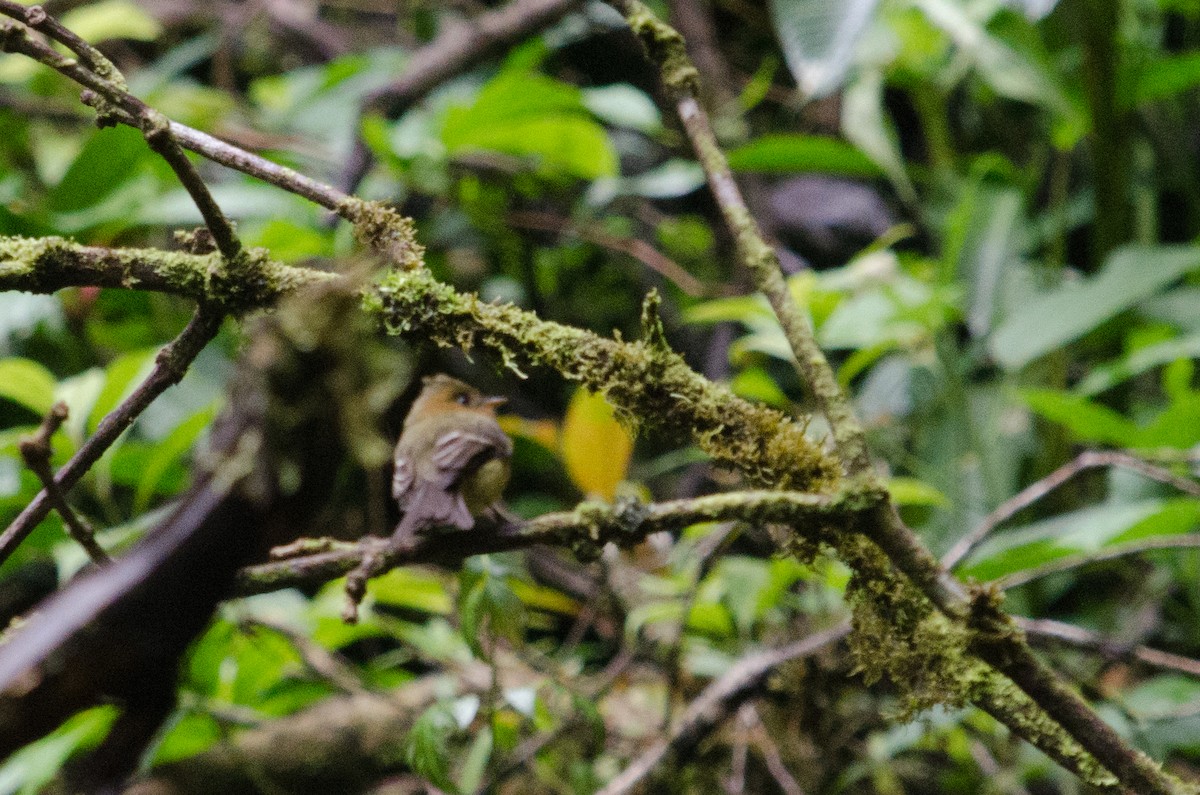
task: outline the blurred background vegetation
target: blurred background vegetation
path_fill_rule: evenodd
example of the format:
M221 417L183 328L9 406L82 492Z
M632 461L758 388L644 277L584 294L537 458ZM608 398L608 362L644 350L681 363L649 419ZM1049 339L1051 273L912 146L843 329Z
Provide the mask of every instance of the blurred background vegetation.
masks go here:
M1195 473L1200 400L1193 367L1200 345L1200 3L1193 0L772 0L678 0L651 4L688 37L722 143L864 421L903 513L935 552L943 553L1013 495L1090 449L1116 449L1185 477ZM654 72L612 10L583 2L548 28L443 83L397 119L360 110L365 96L403 75L409 58L455 23L495 9L491 2L102 0L46 6L120 65L137 95L169 116L331 183L343 182L356 156L368 165L357 191L411 214L437 277L563 323L636 337L642 296L657 288L670 343L697 369L750 398L796 413L811 408L773 314L749 288L676 121L658 110ZM395 766L377 791L405 791L413 774L447 792L593 792L637 755L711 679L751 652L839 623L846 571L832 560L810 568L778 555L763 528L702 525L588 565L551 552L474 557L459 572L411 566L374 581L362 623L342 625L340 584L313 593L281 592L228 603L186 661L179 707L147 764L171 763L330 698L340 689L311 659L318 651L365 689L395 688L438 672L446 676L395 748ZM1129 659L1139 643L1200 659L1200 553L1182 547L1096 561L1114 548L1196 541L1200 499L1124 466L1083 466L1078 476L1010 516L955 571L984 582L1011 577L1007 605L1015 614L1069 622L1109 641L1099 652L1049 643L1045 652L1131 741L1185 776L1200 763L1200 680ZM780 670L736 715L655 780L664 792L1077 793L1076 781L974 709L899 717L886 682L867 687L835 648ZM96 129L74 86L25 58L0 56L0 235L65 235L96 246L170 246L172 231L201 223L189 197L135 129ZM54 446L58 466L150 369L155 353L190 317L186 301L147 292L82 288L45 296L0 292L0 523L7 524L40 489L15 447L58 399L72 411ZM397 392L422 373L446 369L511 400L516 457L508 504L525 517L570 507L586 496L669 499L711 492L736 482L695 451L628 434L604 403L539 370L519 381L487 359L395 344ZM181 383L153 405L71 494L110 548L139 537L189 483L189 459L219 408L243 330L230 322ZM305 200L207 163L201 169L245 243L284 261L332 269L356 255L351 234ZM53 514L0 571L0 625L20 614L86 562ZM34 792L112 719L103 708L86 713L0 767L0 792ZM396 434L406 406L398 401L387 433ZM471 685L477 664L499 673ZM1081 564L1040 577L1049 562Z

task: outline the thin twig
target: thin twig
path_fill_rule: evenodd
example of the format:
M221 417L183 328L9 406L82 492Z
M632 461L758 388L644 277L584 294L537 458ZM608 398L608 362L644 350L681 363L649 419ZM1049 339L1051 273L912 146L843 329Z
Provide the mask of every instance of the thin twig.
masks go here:
M1075 458L1027 487L999 505L972 530L952 546L942 558L942 564L950 570L964 559L997 527L1022 510L1028 507L1085 470L1105 466L1119 466L1166 484L1193 496L1200 497L1200 483L1178 475L1125 451L1084 451Z
M1113 641L1098 633L1067 623L1049 619L1033 619L1014 615L1014 621L1028 635L1067 643L1075 646L1099 651L1106 655L1133 659L1156 668L1173 671L1200 678L1200 660L1190 658L1142 645L1131 646Z
M599 791L598 795L622 795L633 791L670 754L690 747L724 720L734 709L757 691L770 673L784 663L814 654L844 638L850 631L850 623L846 622L783 647L762 652L741 659L724 674L706 687L689 706L667 738L656 742Z
M53 406L36 433L20 442L19 449L26 464L42 482L50 504L59 512L71 536L80 544L95 563L104 564L111 562L111 558L96 541L94 530L73 511L62 491L55 482L50 460L52 453L51 438L69 415L66 403L58 402Z
M215 201L193 164L189 161L172 133L168 119L128 92L124 78L114 65L98 50L62 25L39 6L26 8L9 0L0 0L0 13L19 20L65 46L77 55L83 63L80 67L104 82L104 89L90 87L95 91L101 91L105 99L134 117L150 148L162 156L175 173L197 206L219 250L228 261L234 261L242 251L232 226Z
M511 212L507 217L510 223L521 228L570 234L598 246L633 257L674 284L689 296L703 296L713 292L702 282L673 260L660 252L648 243L638 238L625 238L611 235L594 226L583 226L574 224L568 219L548 213L529 211Z
M222 141L210 135L171 120L168 124L169 131L182 146L216 162L297 194L331 210L338 211L350 196L344 192ZM47 45L31 38L24 27L7 22L0 22L0 51L23 54L57 71L93 93L84 92L84 100L99 105L104 120L113 120L140 129L138 112L145 105L124 91L122 87L96 74L73 59L62 55Z
M102 420L94 433L56 474L53 482L64 492L73 487L78 481L154 399L169 387L179 382L194 359L218 331L223 315L201 306L180 335L159 350L153 370L135 391ZM44 489L25 508L0 536L0 563L7 559L19 545L45 517L51 508L51 500Z
M171 167L200 212L217 248L226 260L232 263L237 260L243 250L231 223L224 214L196 169L184 152L180 143L172 132L170 122L162 114L144 106L139 116L139 126L150 148L159 154Z
M753 741L773 779L785 795L806 795L799 783L787 768L778 746L774 741L764 725L756 707L752 704L747 704L753 721Z
M371 691L362 684L351 665L335 653L314 642L307 636L295 631L283 624L259 618L242 621L240 625L248 631L264 630L281 635L295 648L305 666L314 674L328 682L347 695L368 695Z
M1131 542L1115 545L1091 552L1069 555L1049 561L1043 564L1016 572L993 580L990 584L1003 590L1010 589L1043 577L1092 564L1157 550L1170 549L1185 549L1200 548L1200 534L1184 534L1173 536L1147 538Z

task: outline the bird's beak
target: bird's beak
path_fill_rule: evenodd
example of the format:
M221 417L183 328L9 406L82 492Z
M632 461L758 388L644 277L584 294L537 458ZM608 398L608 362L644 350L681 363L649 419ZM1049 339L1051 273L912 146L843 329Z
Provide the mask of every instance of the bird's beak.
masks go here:
M491 407L498 407L508 402L508 398L504 396L490 396L483 399L483 405Z

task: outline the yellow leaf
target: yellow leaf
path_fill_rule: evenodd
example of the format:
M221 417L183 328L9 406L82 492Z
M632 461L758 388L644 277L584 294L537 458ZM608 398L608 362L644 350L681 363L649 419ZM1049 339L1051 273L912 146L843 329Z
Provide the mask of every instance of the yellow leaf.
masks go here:
M561 438L561 452L569 475L574 483L586 494L612 499L619 484L625 479L633 448L633 440L625 429L616 421L612 409L602 396L580 389L573 395L564 419Z

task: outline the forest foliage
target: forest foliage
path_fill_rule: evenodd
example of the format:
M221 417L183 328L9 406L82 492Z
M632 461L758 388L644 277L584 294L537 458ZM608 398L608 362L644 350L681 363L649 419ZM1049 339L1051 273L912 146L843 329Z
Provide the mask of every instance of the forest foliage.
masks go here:
M866 431L875 462L906 522L961 580L995 585L1040 652L1121 736L1187 781L1200 763L1200 392L1194 366L1200 355L1200 5L1188 0L875 0L676 1L650 4L688 40L714 128L758 222L779 250L789 293L805 311ZM399 115L368 104L465 17L498 13L499 4L318 2L285 19L274 5L104 1L46 6L121 67L131 92L160 113L320 180L387 203L413 218L429 271L457 289L601 335L642 340L645 295L657 290L665 339L692 368L746 399L803 419L813 441L829 433L772 306L756 290L655 70L612 7L585 2L440 81ZM768 526L705 521L591 561L547 548L472 556L459 567L403 566L371 581L359 624L343 622L343 581L228 600L184 659L175 709L143 764L143 772L182 763L363 693L408 694L406 721L343 791L395 791L423 780L446 792L597 792L681 722L708 686L752 656L843 624L851 569L833 556L789 556ZM913 712L902 682L872 681L844 645L834 644L777 668L653 774L664 792L1071 793L1084 786L982 711L957 704ZM643 422L546 368L520 369L483 350L462 353L380 333L363 350L384 377L364 398L393 440L421 374L447 369L511 400L503 425L517 446L507 505L523 518L572 509L583 500L661 502L753 486L680 438L671 416ZM63 236L91 246L179 248L173 233L203 224L191 197L137 128L96 126L75 85L18 53L0 58L0 238ZM0 526L7 526L42 488L18 448L59 400L70 414L51 440L57 470L154 368L158 351L189 322L192 300L129 288L76 287L51 295L0 291ZM230 318L177 385L152 403L68 494L106 549L120 555L161 520L188 486L254 322ZM285 264L346 273L378 267L348 226L304 198L197 158L196 165L244 246ZM88 563L52 512L0 567L0 625L16 620ZM112 725L112 706L83 712L0 765L0 792L37 792ZM313 523L326 535L387 530L380 484L356 471L349 499ZM20 263L0 253L0 283Z

